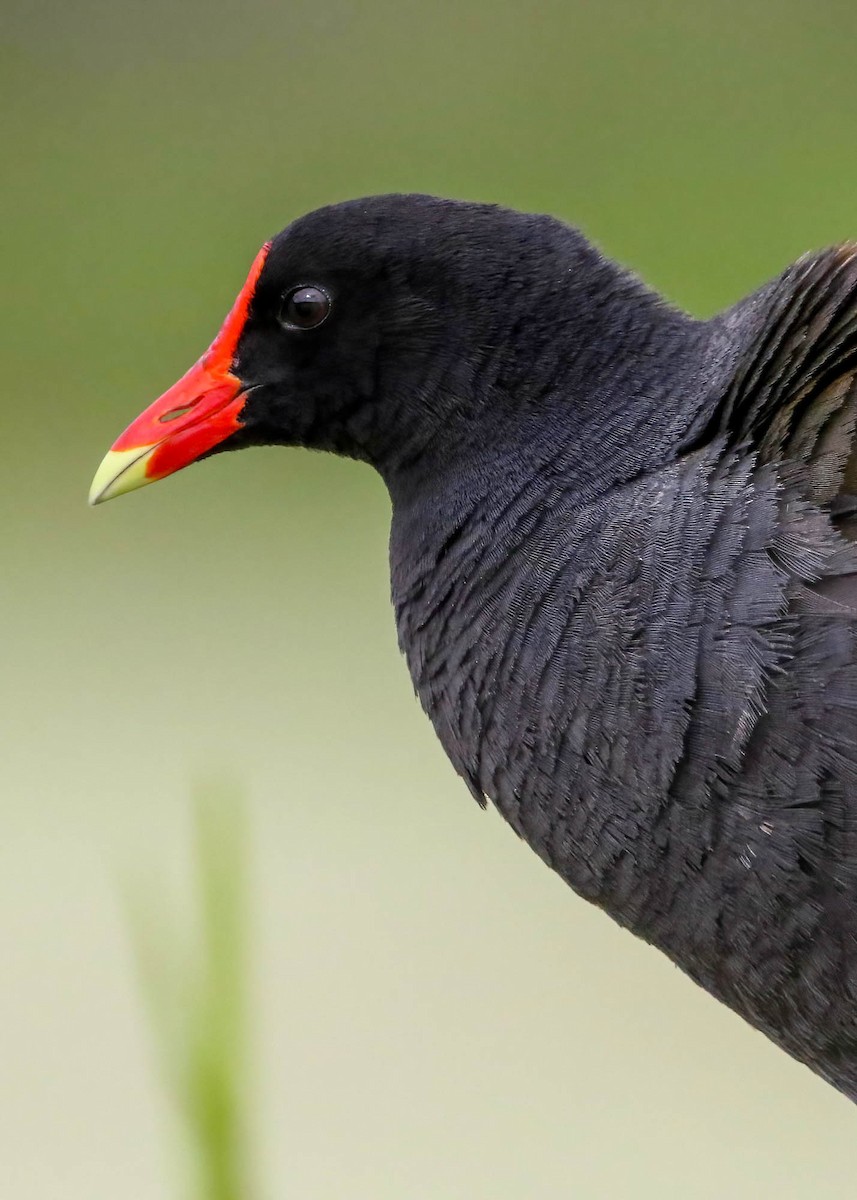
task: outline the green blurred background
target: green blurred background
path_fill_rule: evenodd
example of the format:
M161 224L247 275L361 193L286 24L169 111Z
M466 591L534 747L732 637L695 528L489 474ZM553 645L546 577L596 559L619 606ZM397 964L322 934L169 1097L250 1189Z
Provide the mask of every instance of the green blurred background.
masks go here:
M857 1177L855 1109L560 884L492 813L479 813L443 757L397 657L386 575L387 500L379 481L361 466L280 449L222 457L91 513L84 502L92 472L114 436L207 346L262 240L307 209L351 195L416 189L551 211L578 223L603 247L695 313L708 314L748 291L807 249L857 235L857 10L852 3L517 2L415 3L4 0L2 66L3 459L0 918L0 1196L24 1200L158 1200L180 1194L171 1146L178 1115L159 1073L120 896L123 879L149 877L165 926L186 919L190 783L197 777L235 779L248 797L251 936L252 1146L259 1196L311 1200L513 1200L554 1197L850 1197Z

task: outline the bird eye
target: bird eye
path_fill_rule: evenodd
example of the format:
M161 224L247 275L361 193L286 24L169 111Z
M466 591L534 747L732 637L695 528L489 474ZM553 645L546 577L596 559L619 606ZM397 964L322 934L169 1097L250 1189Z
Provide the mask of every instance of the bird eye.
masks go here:
M317 286L302 286L291 290L284 295L280 315L280 322L289 329L307 330L319 326L329 315L332 303L326 292Z

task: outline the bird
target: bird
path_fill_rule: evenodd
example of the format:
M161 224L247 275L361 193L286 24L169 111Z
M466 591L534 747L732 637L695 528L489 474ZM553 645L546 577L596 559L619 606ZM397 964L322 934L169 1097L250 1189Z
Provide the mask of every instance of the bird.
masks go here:
M398 639L418 697L450 761L480 805L493 804L513 829L574 891L663 953L704 989L848 1097L857 1097L857 243L805 254L772 280L710 319L695 318L668 302L567 223L552 216L423 195L393 194L335 203L298 218L262 247L219 333L201 359L119 436L96 473L89 500L98 504L216 453L256 445L302 446L358 459L377 469L391 497L390 576Z

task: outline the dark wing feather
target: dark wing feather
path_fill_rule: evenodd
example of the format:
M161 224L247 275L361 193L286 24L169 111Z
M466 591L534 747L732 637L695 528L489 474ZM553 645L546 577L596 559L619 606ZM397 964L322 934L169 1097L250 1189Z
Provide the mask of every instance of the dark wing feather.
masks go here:
M857 480L857 465L853 458L855 428L857 424L857 245L846 245L797 261L773 286L748 302L764 323L761 331L754 330L749 351L742 358L719 410L720 429L737 441L753 443L764 461L790 460L799 466L806 497L820 503L830 503L842 491L846 476L852 486Z
M754 446L761 461L777 463L784 483L798 495L827 511L836 530L847 543L857 543L857 244L847 244L798 260L775 284L747 302L764 326L755 333L718 411L718 430L734 442ZM847 555L839 560L837 573L818 580L811 588L801 587L794 599L796 610L831 615L857 614L857 563L851 566Z

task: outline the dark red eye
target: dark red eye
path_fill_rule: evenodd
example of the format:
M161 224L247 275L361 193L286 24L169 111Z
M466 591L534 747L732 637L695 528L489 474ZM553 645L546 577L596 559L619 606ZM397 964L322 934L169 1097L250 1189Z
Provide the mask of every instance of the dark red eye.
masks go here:
M324 290L316 286L301 286L284 294L280 315L280 322L288 328L306 330L319 326L329 315L331 308L331 299Z

